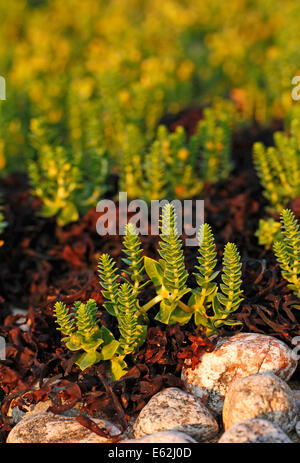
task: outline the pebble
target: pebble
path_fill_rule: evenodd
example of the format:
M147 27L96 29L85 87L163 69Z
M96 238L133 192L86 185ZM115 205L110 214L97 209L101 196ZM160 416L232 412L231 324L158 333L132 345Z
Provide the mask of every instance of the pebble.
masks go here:
M265 419L279 426L284 432L289 433L294 429L297 419L297 413L295 399L292 391L286 383L272 373L261 373L236 380L230 387L226 395L223 410L223 421L225 430L238 423L251 418L258 418Z
M46 412L40 412L33 415L23 418L10 432L7 439L7 443L107 443L112 442L112 439L102 437L92 432L87 428L78 423L74 417L61 416ZM120 434L120 430L115 426L107 421L99 419L92 419L100 428L105 428L112 437Z
M121 443L198 443L190 436L181 432L173 431L162 431L153 434L144 436L140 438L134 439L128 439L119 442Z
M238 423L229 428L222 436L219 441L219 443L292 443L289 437L276 425L266 420L260 419L249 419Z
M292 351L286 344L279 340L267 335L252 333L240 333L229 338L224 338L218 341L216 349L212 352L204 353L200 361L193 371L187 362L182 371L182 377L186 390L200 398L207 406L217 414L221 414L226 393L230 385L236 380L240 378L262 372L272 372L282 379L287 381L293 374L297 366L297 362L292 355Z
M198 398L178 388L172 387L162 390L152 397L146 406L143 408L133 426L135 439L146 435L150 435L160 431L169 430L185 433L192 437L197 441L208 441L216 437L218 430L218 425L212 414Z

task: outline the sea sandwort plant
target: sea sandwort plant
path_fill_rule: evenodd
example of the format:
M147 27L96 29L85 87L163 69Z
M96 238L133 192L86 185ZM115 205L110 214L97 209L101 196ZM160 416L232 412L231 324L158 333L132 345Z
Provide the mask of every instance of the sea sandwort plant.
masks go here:
M119 379L126 373L127 365L125 358L136 354L144 343L147 335L148 311L153 308L158 307L155 319L167 325L178 323L184 325L193 317L196 326L202 327L208 337L217 333L220 327L227 325L237 325L241 323L231 318L232 314L238 309L242 301L240 256L234 243L227 243L224 250L221 278L222 283L218 284L216 279L220 272L216 268L217 263L214 239L211 228L208 224L203 224L199 231L198 264L195 269L197 288L190 288L187 283L188 275L185 265L181 240L177 232L175 208L170 203L163 207L160 228L160 243L158 251L160 258L155 260L143 255L140 241L134 226L130 222L126 227L126 233L123 243L123 262L127 269L121 273L112 258L107 254L101 254L98 269L104 302L103 306L109 314L117 319L119 335L116 339L110 331L103 327L99 328L99 323L95 301L91 300L84 304L78 301L70 312L63 303L59 302L55 305L55 316L60 329L65 336L63 339L70 350L83 350L76 361L77 365L82 369L104 360L110 360L112 378ZM156 295L145 304L140 303L144 287L150 282L145 280L146 273L155 288ZM184 300L188 295L188 301Z

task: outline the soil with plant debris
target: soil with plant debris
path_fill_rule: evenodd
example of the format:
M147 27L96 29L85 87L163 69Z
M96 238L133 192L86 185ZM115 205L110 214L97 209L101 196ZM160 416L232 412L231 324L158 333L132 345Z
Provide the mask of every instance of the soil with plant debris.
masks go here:
M121 264L121 241L118 236L100 237L96 232L96 224L99 214L92 209L78 222L62 229L56 226L54 219L45 219L38 216L40 202L31 196L26 176L20 173L1 180L1 189L8 225L3 234L4 245L0 249L0 335L5 337L7 344L7 359L0 362L0 399L2 403L0 419L0 441L4 443L12 425L7 413L11 404L20 408L52 398L51 412L59 413L80 403L79 421L94 430L96 425L84 415L85 410L92 415L103 412L124 429L130 418L140 410L155 393L167 386L181 386L180 371L186 357L197 363L203 351L214 349L214 343L206 338L191 322L183 327L162 325L154 320L155 308L149 312L150 326L145 344L131 364L127 376L112 384L105 373L105 365L92 367L82 373L73 363L74 356L60 343L61 334L56 330L52 312L53 304L59 299L70 305L77 300L95 299L98 303L100 321L117 334L116 322L102 307L102 298L97 271L97 263L101 252L108 252ZM220 257L226 241L235 241L242 257L244 302L235 317L244 323L243 328L237 327L220 331L221 336L241 330L270 334L290 344L293 337L300 335L300 312L291 307L300 301L291 293L281 275L272 251L266 251L259 245L255 236L259 218L263 218L266 204L252 164L251 153L253 142L259 140L268 145L272 145L272 134L281 127L281 122L274 122L271 127L261 128L255 125L235 134L233 144L234 170L228 181L214 185L206 185L202 197L205 201L205 219L213 228ZM177 117L167 117L163 120L172 131L179 124L184 126L189 134L193 133L202 112L198 107L181 112ZM190 285L194 285L192 271L197 255L197 248L187 247L185 251L186 263L190 273ZM145 255L155 258L158 238L142 237ZM300 219L300 197L289 205ZM54 395L52 378L60 380L63 387ZM147 286L142 297L147 301L153 295L153 288ZM17 314L12 309L22 309L27 312ZM41 389L33 389L38 380Z

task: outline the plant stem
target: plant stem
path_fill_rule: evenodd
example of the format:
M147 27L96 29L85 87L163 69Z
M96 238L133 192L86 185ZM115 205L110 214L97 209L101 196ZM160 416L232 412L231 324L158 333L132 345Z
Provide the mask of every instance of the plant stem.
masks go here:
M181 301L178 301L178 305L183 311L187 313L191 313L194 312L194 308L187 305Z
M142 310L140 311L146 312L150 309L156 304L162 300L164 298L160 295L157 296L151 300L146 304L140 308ZM191 313L194 312L194 308L189 306L185 304L181 301L178 301L178 305L183 311L187 313Z
M156 297L152 299L147 303L143 306L141 308L142 311L145 312L146 312L163 299L161 295L157 295Z

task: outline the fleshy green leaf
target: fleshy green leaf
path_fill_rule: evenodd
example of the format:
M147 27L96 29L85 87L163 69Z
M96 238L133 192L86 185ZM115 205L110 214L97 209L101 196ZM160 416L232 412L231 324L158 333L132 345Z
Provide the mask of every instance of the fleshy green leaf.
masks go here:
M112 359L112 358L116 353L119 347L120 343L116 340L112 340L110 343L105 345L102 349L100 354L101 358L103 361Z
M179 324L183 325L189 322L189 321L193 315L193 312L189 313L185 312L179 307L177 306L173 312L172 312L169 323L170 324L181 323Z
M100 354L97 352L87 352L89 353L84 353L79 355L76 360L75 364L79 366L79 368L83 371L88 368L99 362L101 359Z
M172 313L175 309L177 304L175 303L171 303L170 301L166 300L162 300L160 304L160 310L155 317L156 320L162 322L160 323L169 324Z
M108 344L115 339L113 334L112 334L110 330L108 330L105 326L101 326L100 331L100 335L104 342L104 345L106 345Z
M155 260L145 256L144 261L145 269L147 274L154 284L156 286L160 286L162 283L162 277L159 263L155 261Z
M117 381L124 376L127 372L126 367L127 369L127 365L126 363L122 358L118 357L115 357L111 359L111 371L112 379L115 381Z

